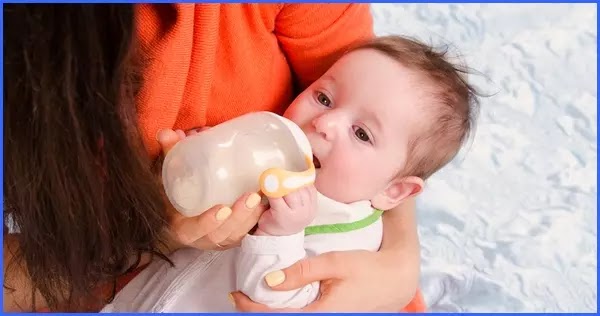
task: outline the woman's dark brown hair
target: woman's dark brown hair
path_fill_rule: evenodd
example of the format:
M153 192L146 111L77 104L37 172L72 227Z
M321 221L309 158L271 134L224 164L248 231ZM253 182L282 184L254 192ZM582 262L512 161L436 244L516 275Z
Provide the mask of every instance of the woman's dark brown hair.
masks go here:
M50 308L56 309L65 302L74 310L79 300L90 295L94 287L105 281L111 282L118 276L137 264L136 260L143 251L158 252L159 235L166 222L163 200L156 179L151 172L151 164L138 133L134 100L134 13L132 5L84 4L43 5L39 4L8 5L4 6L4 153L5 157L4 202L5 226L9 216L20 233L16 234L19 249L14 258L24 263L35 289L42 294ZM98 300L111 299L97 295Z

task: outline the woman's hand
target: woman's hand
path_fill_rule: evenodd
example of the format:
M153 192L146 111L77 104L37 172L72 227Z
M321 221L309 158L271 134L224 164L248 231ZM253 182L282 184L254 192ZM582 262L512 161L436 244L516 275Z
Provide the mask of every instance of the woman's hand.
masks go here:
M169 232L171 242L169 247L171 251L186 246L207 250L223 250L237 246L245 235L256 226L258 220L267 207L261 203L261 196L255 192L250 192L241 196L232 206L218 205L197 216L191 217L186 217L177 212L169 203L169 208L172 214ZM180 130L162 130L156 135L164 155L179 141L185 138L186 134ZM196 130L186 133L191 135L201 131Z
M402 271L402 263L393 256L389 256L384 252L347 251L345 252L332 252L309 258L300 261L288 268L283 270L285 278L282 284L273 287L274 290L292 290L316 281L321 281L320 290L320 297L314 302L299 310L280 310L290 312L398 312L408 303L415 293L414 289L404 283L406 273L412 273L412 271ZM244 312L268 312L274 310L266 306L252 301L246 296L238 291L232 294L237 310Z
M299 311L316 312L373 312L378 311L399 312L409 304L419 312L424 312L424 303L419 298L411 302L417 291L420 267L420 255L416 221L415 202L413 197L393 210L386 211L383 217L384 235L380 252L355 251L331 252L302 260L282 271L284 276L282 283L272 288L276 290L285 290L296 289L316 281L321 281L320 286L321 295L317 300ZM238 311L259 312L273 311L269 307L254 302L240 292L231 293ZM276 280L282 280L281 273L275 272Z

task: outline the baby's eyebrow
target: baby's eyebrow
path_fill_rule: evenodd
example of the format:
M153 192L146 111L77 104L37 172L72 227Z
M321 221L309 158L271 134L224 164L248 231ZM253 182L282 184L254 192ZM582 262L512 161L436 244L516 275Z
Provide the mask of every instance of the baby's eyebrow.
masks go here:
M336 79L330 74L326 74L321 77L321 81L329 82L330 83L335 85L336 81Z
M384 133L384 127L382 123L381 119L377 113L373 111L369 110L362 113L365 120L373 124L373 125L375 129L378 133ZM367 106L367 108L371 108L368 105Z
M383 125L379 116L380 115L374 114L376 113L371 113L371 115L370 120L373 121L374 124L377 130L379 130L381 133L383 130Z

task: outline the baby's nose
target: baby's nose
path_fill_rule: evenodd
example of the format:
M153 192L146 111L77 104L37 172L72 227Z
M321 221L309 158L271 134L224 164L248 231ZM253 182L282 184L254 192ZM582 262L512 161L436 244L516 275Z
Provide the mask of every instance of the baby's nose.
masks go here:
M323 114L313 120L313 124L317 133L321 134L326 140L333 140L337 135L340 124L339 118L337 118L333 115Z

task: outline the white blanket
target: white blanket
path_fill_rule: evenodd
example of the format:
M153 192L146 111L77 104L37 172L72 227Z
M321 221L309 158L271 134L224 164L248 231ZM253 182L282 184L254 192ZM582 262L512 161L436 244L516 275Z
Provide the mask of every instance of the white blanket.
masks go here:
M470 79L493 97L482 99L480 118L475 138L465 152L446 169L431 179L418 204L419 226L422 245L422 286L425 298L432 311L513 312L595 312L597 307L597 218L596 207L597 141L596 4L374 4L373 9L377 34L393 33L413 36L431 43L451 42L458 48L470 66L488 76L491 82L477 75Z

